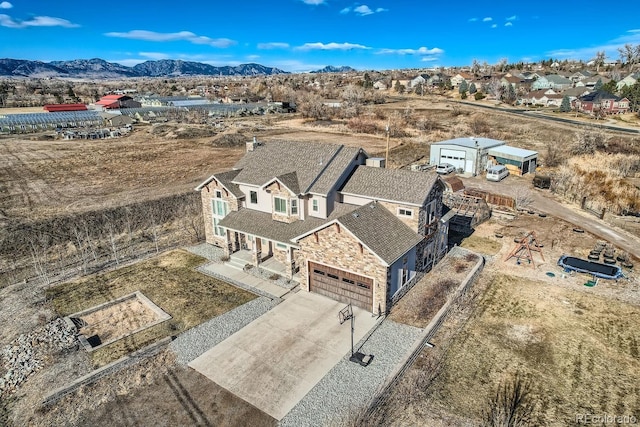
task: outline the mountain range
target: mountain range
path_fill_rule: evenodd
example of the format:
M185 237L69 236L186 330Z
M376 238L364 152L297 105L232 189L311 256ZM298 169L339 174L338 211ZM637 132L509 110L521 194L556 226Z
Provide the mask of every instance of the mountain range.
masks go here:
M216 67L205 63L177 60L166 60L148 61L129 67L97 58L47 62L4 58L0 60L0 76L29 77L39 78L56 77L101 79L110 78L145 77L171 77L203 75L208 76L247 76L285 74L288 72L275 68L253 63L230 66Z

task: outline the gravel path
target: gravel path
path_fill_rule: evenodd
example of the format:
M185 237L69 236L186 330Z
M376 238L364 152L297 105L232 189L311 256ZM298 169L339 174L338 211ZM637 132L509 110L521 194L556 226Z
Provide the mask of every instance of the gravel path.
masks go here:
M274 300L264 297L259 297L247 303L212 319L187 331L180 335L171 343L169 347L176 355L176 359L179 364L185 365L198 357L214 346L239 330L278 304L278 300Z
M193 246L185 247L186 250L196 255L204 257L210 261L221 262L221 258L225 255L223 249L207 243L203 243Z
M353 413L365 405L410 350L416 340L423 333L422 329L398 323L385 319L365 343L359 351L365 354L372 354L374 358L369 366L363 367L356 363L349 361L349 353L280 421L280 426L293 427L334 425L345 420ZM357 348L363 343L358 343Z

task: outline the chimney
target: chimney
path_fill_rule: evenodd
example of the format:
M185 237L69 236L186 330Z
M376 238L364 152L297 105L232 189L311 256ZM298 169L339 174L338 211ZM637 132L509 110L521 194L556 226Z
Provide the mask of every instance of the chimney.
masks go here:
M256 137L254 136L252 141L246 143L246 152L251 152L255 150L255 149L259 144Z

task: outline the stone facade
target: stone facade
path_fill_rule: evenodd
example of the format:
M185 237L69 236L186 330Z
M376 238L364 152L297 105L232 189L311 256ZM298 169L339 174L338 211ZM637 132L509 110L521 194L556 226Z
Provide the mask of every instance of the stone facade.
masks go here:
M374 254L365 247L361 247L360 243L346 230L333 224L300 240L300 252L304 261L299 264L301 277L306 278L301 285L302 290L309 291L308 274L308 261L315 262L342 269L374 279L372 312L386 312L388 305L389 280L390 272L388 267Z
M216 236L214 232L213 221L213 215L212 200L216 198L216 190L221 191L221 199L227 202L229 207L229 211L237 211L239 208L239 200L225 188L215 179L214 179L201 190L201 195L203 210L206 242L217 246L226 248L227 242L224 236Z
M392 213L410 228L415 232L420 233L419 224L419 216L423 213L424 209L423 207L420 207L389 202L381 201L377 203L379 203ZM412 216L407 216L399 215L399 209L411 210Z
M293 194L285 187L277 181L276 181L265 188L271 193L272 199L272 218L273 220L287 223L291 223L299 219L299 214L291 215L288 214L291 210L290 201L293 198L297 199L297 196ZM286 214L280 214L275 212L275 208L273 200L274 197L280 197L287 200L287 207L288 213ZM300 208L300 201L298 201L298 211Z

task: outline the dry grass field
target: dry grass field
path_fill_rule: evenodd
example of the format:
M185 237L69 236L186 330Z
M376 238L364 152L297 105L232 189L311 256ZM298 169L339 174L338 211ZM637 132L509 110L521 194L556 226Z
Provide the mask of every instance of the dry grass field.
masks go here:
M124 338L91 353L92 363L97 367L107 364L129 353L165 337L175 335L247 302L255 298L253 294L195 271L194 268L206 260L182 250L176 250L148 260L102 274L95 275L49 288L47 295L59 315L66 316L137 291L141 292L172 317L172 319Z
M426 349L395 389L386 406L381 408L374 421L389 425L480 425L489 406L488 402L498 387L518 373L531 383L530 392L534 406L533 425L562 426L575 424L577 414L614 414L640 417L640 280L637 272L626 271L628 278L617 281L600 280L598 285L592 288L583 286L590 276L582 274L562 276L562 270L555 264L562 253L585 256L597 240L593 236L573 232L569 224L552 218L542 218L524 213L514 220L492 220L481 225L462 245L486 255L488 263L469 297L455 309L442 328L431 341L436 348ZM524 230L536 232L543 246L543 259L534 253L535 266L505 259L516 243L512 239ZM496 239L495 233L505 236Z

